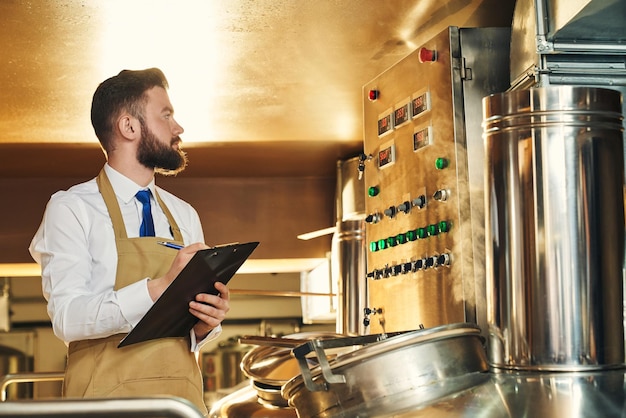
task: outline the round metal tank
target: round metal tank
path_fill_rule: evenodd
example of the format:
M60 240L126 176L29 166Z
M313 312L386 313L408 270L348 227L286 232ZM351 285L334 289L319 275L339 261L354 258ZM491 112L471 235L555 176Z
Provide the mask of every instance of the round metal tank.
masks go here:
M269 337L260 338L252 337L242 337L242 341L254 344L262 344L252 349L245 354L240 365L241 370L250 381L241 385L237 390L212 404L209 414L210 418L294 418L298 416L295 408L289 405L286 399L282 397L281 387L300 372L297 360L291 355L291 349L308 340L317 338L324 339L341 337L336 333L303 332L275 338Z
M282 394L297 411L299 418L370 417L389 417L400 411L417 408L449 395L460 392L483 382L488 376L485 372L488 368L479 330L475 325L460 323L402 333L361 346L354 346L349 350L325 361L320 360L319 344L315 344L319 365L310 369L310 373L302 373L283 385ZM330 352L340 346L331 341L328 348ZM359 344L359 337L353 337L352 344Z
M588 87L554 86L498 94L483 98L485 153L485 193L488 332L488 358L493 367L522 370L574 371L624 367L622 272L624 252L624 212L623 187L624 169L621 94L614 90Z

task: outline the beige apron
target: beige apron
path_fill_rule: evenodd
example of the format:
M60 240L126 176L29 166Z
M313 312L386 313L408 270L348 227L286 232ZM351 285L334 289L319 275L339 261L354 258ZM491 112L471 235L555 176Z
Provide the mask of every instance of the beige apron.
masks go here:
M72 342L69 346L63 393L65 397L94 398L111 398L157 396L172 396L184 398L192 402L206 415L207 410L203 400L202 378L195 356L190 350L190 338L165 338L136 344L121 348L116 347L125 334L118 334L106 338ZM102 169L97 179L99 189L107 206L115 234L118 257L115 290L147 277L157 278L166 273L176 255L176 251L156 243L164 238L148 237L128 238L117 200L109 180ZM182 235L170 212L157 194L155 198L166 215L172 230L175 242L183 244Z

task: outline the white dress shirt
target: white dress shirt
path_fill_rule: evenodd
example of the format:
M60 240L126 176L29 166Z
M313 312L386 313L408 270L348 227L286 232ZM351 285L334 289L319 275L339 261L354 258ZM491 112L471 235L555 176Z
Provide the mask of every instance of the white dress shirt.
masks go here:
M117 291L113 289L116 279L117 253L113 228L105 203L94 178L53 195L47 205L42 222L31 243L29 250L32 256L42 267L42 288L55 335L67 343L78 340L102 338L119 333L127 333L134 327L153 304L147 288L147 278L138 278L136 282ZM153 180L148 186L152 193L151 201L156 237L173 238L166 216L154 199L155 189L172 214L181 231L185 245L204 241L203 231L198 214L192 206L155 185ZM142 216L142 205L134 196L141 187L106 164L104 168L116 195L129 238L138 237ZM217 327L201 342L195 342L195 334L191 331L191 351L198 351L201 345L220 334L222 327Z

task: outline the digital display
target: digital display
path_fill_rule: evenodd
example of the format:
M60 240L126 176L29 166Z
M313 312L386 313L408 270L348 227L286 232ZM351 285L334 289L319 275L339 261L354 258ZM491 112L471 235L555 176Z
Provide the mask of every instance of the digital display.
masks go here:
M396 127L404 123L409 120L409 104L407 103L402 106L398 108L394 111L394 124Z
M413 98L411 103L412 105L412 117L416 117L430 109L429 108L428 92L425 93Z
M390 113L378 120L378 136L381 136L390 131L391 131L392 127L393 127L392 122L392 114Z
M430 143L430 126L425 128L417 131L413 134L413 150L416 151L424 147Z
M383 168L392 164L395 162L395 148L393 144L392 144L380 149L378 153L378 158L379 168Z

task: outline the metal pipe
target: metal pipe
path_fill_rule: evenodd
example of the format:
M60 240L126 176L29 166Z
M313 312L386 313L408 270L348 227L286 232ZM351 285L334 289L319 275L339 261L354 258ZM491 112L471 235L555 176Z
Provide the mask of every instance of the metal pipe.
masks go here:
M56 418L71 417L115 417L119 418L128 417L149 417L202 418L203 416L193 405L184 399L176 398L129 398L127 399L64 399L40 401L13 401L3 403L0 409L0 417L52 417Z
M64 378L64 372L26 372L22 373L17 373L4 375L0 380L0 400L4 403L7 399L7 387L13 383L24 383L50 381L62 381Z

